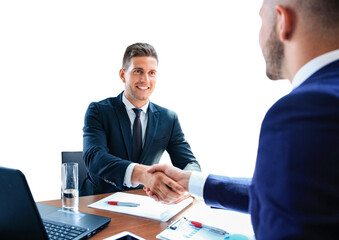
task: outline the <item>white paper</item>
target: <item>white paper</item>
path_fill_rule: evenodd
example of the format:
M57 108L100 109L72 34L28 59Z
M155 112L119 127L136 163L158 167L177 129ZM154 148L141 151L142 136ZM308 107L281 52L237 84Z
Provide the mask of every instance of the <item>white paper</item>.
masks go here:
M157 235L157 239L176 240L187 239L198 240L214 240L225 239L229 240L240 239L254 240L254 234L251 222L250 214L247 214L229 210L211 208L202 202L196 204L185 212L184 216L186 217L187 221L182 224L176 229L174 230L168 227L163 231ZM197 228L189 224L188 220L201 222L206 225L212 226L227 231L230 235L227 237L220 235L203 228Z
M222 240L226 239L228 235L222 235L208 230L204 228L200 228L196 227L189 223L189 221L186 221L176 229L174 230L167 228L155 237L159 238L157 239L170 240L189 240L187 239L196 240Z
M196 204L185 212L185 216L189 219L195 221L201 222L207 225L223 229L227 231L232 234L242 234L248 236L254 236L253 228L251 222L251 216L248 214L230 210L222 209L218 209L212 208L206 205L202 202Z
M193 198L190 197L176 204L164 204L160 203L149 197L135 194L120 192L118 192L111 195L88 206L89 207L105 210L121 213L142 217L149 218L162 221L167 221L177 214L193 202ZM131 202L140 204L140 206L136 207L116 206L108 205L107 201Z

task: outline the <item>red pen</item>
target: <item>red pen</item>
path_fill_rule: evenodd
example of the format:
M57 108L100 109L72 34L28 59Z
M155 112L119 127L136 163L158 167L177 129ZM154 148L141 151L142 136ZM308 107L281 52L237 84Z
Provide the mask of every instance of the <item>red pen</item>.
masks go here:
M217 233L222 234L220 235L224 235L228 234L228 232L221 229L209 226L206 225L199 222L194 221L190 221L191 224L199 228L205 228Z
M106 202L110 205L119 206L136 207L140 206L140 204L131 202L127 202L113 201L110 201Z

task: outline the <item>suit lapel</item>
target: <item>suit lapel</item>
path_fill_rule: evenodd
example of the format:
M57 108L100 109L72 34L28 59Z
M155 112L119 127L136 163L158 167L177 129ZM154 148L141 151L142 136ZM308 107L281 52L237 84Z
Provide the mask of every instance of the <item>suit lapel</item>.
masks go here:
M140 158L140 163L143 163L145 157L150 149L150 146L152 146L155 134L156 134L159 121L159 113L158 111L152 103L150 102L148 110L148 120L147 127L145 135L145 141Z
M122 94L124 93L122 93L116 98L115 105L116 107L114 108L116 112L116 114L118 118L121 131L127 152L128 155L128 159L132 159L132 140L131 125L130 120L126 111L125 105L123 104L122 99Z

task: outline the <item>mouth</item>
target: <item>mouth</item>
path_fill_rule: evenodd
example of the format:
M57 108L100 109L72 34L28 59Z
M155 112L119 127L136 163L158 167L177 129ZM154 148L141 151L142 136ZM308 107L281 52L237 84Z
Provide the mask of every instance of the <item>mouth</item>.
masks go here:
M151 87L145 86L146 87L140 86L136 86L138 89L143 90L147 90Z

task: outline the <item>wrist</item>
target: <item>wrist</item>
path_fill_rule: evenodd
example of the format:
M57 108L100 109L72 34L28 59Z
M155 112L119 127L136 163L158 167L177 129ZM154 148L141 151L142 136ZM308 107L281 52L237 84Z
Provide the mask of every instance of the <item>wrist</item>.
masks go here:
M204 174L200 172L192 172L189 179L189 192L193 195L197 197L202 199L203 197L203 191L206 180L208 176L207 174Z
M189 192L189 183L192 172L190 171L184 171L185 177L185 181L183 185L183 186L185 190L185 191Z
M149 174L147 171L149 168L149 166L142 165L140 164L136 164L134 168L131 177L131 182L133 185L137 184L141 184L146 185L145 183L147 178L146 175Z

